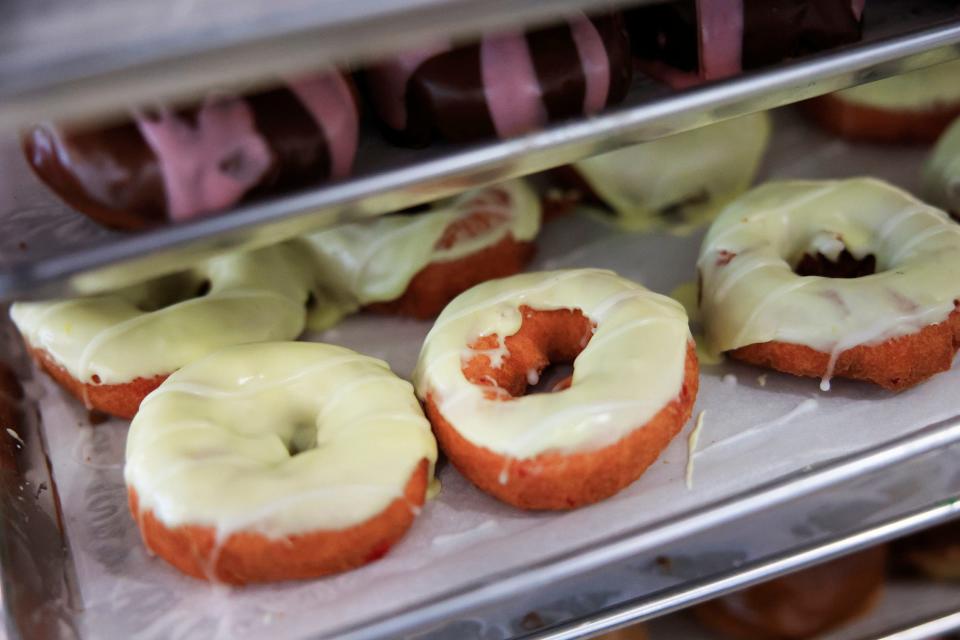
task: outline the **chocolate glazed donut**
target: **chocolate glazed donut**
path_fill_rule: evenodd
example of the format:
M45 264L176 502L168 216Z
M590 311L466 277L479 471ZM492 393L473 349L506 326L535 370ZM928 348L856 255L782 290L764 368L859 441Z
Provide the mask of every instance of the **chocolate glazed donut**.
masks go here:
M353 87L339 72L328 72L292 79L280 87L241 96L208 96L202 103L179 109L164 108L134 112L130 121L101 128L76 128L47 124L34 127L23 136L23 146L28 162L39 177L69 205L108 226L124 229L136 229L215 213L266 194L297 189L349 174L357 147L358 113Z
M638 69L674 86L683 87L703 81L731 76L741 71L762 67L795 57L858 41L860 37L864 0L677 0L673 2L639 7L624 12Z
M594 113L625 98L632 75L629 42L620 14L608 14L591 17L579 14L558 25L531 31L504 32L485 36L476 44L454 48L446 43L400 54L368 69L363 76L375 109L390 139L405 146L424 146L438 136L457 143L493 137L507 138L543 127L549 122Z

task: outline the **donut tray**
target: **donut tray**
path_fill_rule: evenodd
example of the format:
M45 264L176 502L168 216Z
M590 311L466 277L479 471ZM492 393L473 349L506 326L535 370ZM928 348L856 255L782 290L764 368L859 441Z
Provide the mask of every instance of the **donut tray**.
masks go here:
M639 77L624 104L600 116L559 124L519 138L470 146L437 145L425 150L404 150L388 147L374 130L363 130L356 174L350 180L251 204L224 215L132 235L110 233L61 204L28 170L16 140L0 141L0 263L0 300L94 292L174 270L188 263L225 250L262 245L326 225L379 214L439 198L474 186L553 167L610 149L767 108L771 108L869 80L955 58L960 54L960 25L953 0L876 0L867 14L863 43L682 92L672 92ZM66 103L76 109L83 92L79 90ZM206 0L195 5L217 4L221 0ZM519 2L516 7L534 6L534 2ZM6 103L0 92L0 114ZM424 0L430 6L445 0Z
M13 637L277 638L517 638L577 638L668 612L712 596L959 515L960 441L959 368L897 396L862 384L836 381L828 394L819 391L817 381L796 379L732 363L704 367L696 412L707 411L695 452L688 451L689 424L645 476L620 494L594 506L561 515L516 511L475 490L449 466L440 466L441 494L425 508L406 537L381 561L341 576L293 584L235 589L188 580L144 551L126 505L122 468L126 422L100 422L30 367L14 331L5 320L0 327L0 344L24 389L19 418L0 432L0 566L7 621ZM602 213L584 210L545 226L534 268L609 267L664 293L692 280L700 237L667 234L628 234L609 226ZM761 178L876 175L913 188L925 152L850 145L812 130L790 110L776 113L774 138ZM429 322L359 315L322 334L306 337L348 346L388 361L399 375L409 377ZM13 403L13 391L3 386L0 409Z

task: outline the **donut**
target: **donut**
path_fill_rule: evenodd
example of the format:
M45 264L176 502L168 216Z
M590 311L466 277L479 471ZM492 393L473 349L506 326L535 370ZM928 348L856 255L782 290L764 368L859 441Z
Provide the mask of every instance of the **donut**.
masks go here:
M273 342L230 346L191 363L170 376L145 401L129 427L124 474L131 509L146 547L188 576L233 584L309 578L351 569L382 557L404 534L423 505L436 457L436 444L409 382L394 376L386 363L337 346L304 342Z
M446 307L425 339L414 375L414 384L443 452L455 467L479 489L509 504L526 509L568 510L607 498L637 479L688 421L698 388L697 360L685 313L679 303L605 270L585 269L523 274L480 284L457 297ZM555 386L554 393L523 395L550 364L573 362L573 376Z
M768 183L751 191L729 205L711 226L699 253L700 305L709 349L749 363L800 376L821 377L824 391L835 376L871 382L890 390L903 390L949 368L960 343L960 278L960 227L941 211L882 181L866 178L835 181L789 181Z
M955 219L960 220L960 117L947 129L937 142L923 169L921 191L924 199L935 206L944 209Z
M304 329L307 312L305 306L314 283L306 248L294 242L252 251L221 256L184 273L124 289L114 293L78 299L12 305L11 316L38 366L88 407L122 418L132 418L144 397L175 370L219 348L240 343L296 338Z
M432 204L426 211L382 217L368 222L346 225L311 235L307 239L317 257L320 294L309 324L314 329L326 328L346 314L362 308L379 313L406 315L422 319L433 318L459 293L483 281L520 272L533 255L535 238L540 228L540 202L535 192L523 180L513 180L467 192L457 197Z
M579 180L568 185L583 190L586 200L612 213L612 221L626 231L643 231L657 229L692 230L710 219L728 202L750 187L769 141L770 121L768 114L760 112L645 143L631 146L576 162L571 167Z
M763 67L788 59L859 41L865 0L675 0L667 3L647 4L625 11L625 15L637 69L678 89L735 75L742 71Z
M953 521L928 529L894 542L894 555L898 564L931 579L956 581L960 579L960 521Z
M36 174L71 207L110 227L129 230L182 221L219 212L264 195L294 190L349 175L357 149L358 109L350 81L338 72L322 72L291 79L282 86L242 96L211 95L198 104L182 108L162 107L135 111L128 120L100 127L46 124L32 128L22 137L25 156Z
M561 24L527 31L517 29L486 35L477 43L456 47L446 40L375 63L363 73L372 106L390 140L406 146L424 146L437 136L457 143L497 137L508 138L544 127L549 122L593 114L624 99L632 76L628 39L620 14L607 14L590 17L575 11Z
M933 143L960 113L960 62L955 61L937 65L811 99L801 104L806 113L823 128L844 138L882 143Z
M876 603L883 588L888 547L880 545L766 582L696 606L692 610L701 623L724 636L741 640L802 640L815 637L866 612Z

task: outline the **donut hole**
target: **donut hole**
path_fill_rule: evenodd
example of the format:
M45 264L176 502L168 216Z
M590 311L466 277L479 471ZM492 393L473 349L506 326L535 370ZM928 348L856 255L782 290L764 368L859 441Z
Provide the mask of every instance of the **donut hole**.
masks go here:
M562 391L571 385L575 358L585 349L595 331L595 324L578 309L537 310L524 305L519 308L522 319L520 328L514 334L503 339L495 333L477 339L467 347L476 353L462 364L463 375L471 382L490 389L489 397L503 399L522 397L531 393Z
M317 444L317 428L315 424L308 421L296 424L288 439L284 443L289 455L293 457L299 454L316 448Z
M801 276L816 276L845 279L857 278L871 275L876 273L876 258L872 253L860 258L856 257L845 248L834 259L820 252L803 254L798 262L794 267L794 272Z

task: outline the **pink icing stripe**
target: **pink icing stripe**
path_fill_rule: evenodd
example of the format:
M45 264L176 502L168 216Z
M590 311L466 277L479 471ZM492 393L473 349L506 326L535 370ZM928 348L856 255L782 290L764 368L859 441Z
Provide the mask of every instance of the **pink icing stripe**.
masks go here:
M487 103L498 137L507 138L542 127L547 121L547 115L541 99L541 92L527 42L522 32L514 32L485 37L480 45L481 69Z
M331 178L342 178L349 175L354 161L358 142L358 115L350 87L339 71L325 73L288 80L290 88L310 112L318 126L323 130L330 152Z
M697 12L700 35L700 66L703 77L707 79L723 78L735 75L741 71L742 44L744 24L743 19L743 0L697 0Z
M861 19L865 6L866 0L852 0L852 8L855 16L857 20Z
M592 114L598 112L604 108L609 94L610 78L610 63L602 39L595 26L585 15L581 14L570 20L571 33L584 71L586 82L586 89L584 99L584 114Z
M246 102L239 98L207 99L198 111L195 125L163 108L155 119L138 113L136 121L140 131L158 158L165 188L170 218L178 221L200 216L229 207L239 201L248 190L259 182L272 163L272 154L268 145L256 129L252 111Z
M443 43L401 53L384 62L372 66L366 73L370 88L375 97L375 105L379 114L388 126L397 131L402 131L407 127L406 98L407 82L419 66L427 60L450 49L449 43Z

